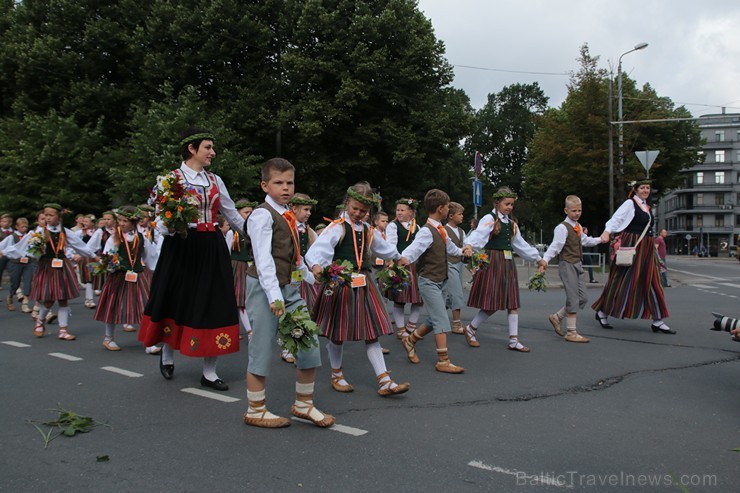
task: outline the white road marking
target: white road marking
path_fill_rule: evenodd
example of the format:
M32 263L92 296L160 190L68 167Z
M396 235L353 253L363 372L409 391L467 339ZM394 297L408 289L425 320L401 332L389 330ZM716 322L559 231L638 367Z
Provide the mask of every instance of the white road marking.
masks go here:
M672 271L690 275L698 277L701 277L715 280L720 281L724 281L728 280L726 278L722 278L706 275L696 273L692 272L679 270L677 269L671 268L670 271Z
M11 346L20 348L31 347L29 344L22 343L14 341L0 341L4 344Z
M715 286L700 284L691 284L691 286L700 289L717 289L717 287Z
M208 391L202 389L194 388L184 388L180 391L187 393L220 401L229 403L234 402L240 401L240 399L217 393Z
M63 353L48 353L48 355L69 361L81 361L84 359L74 356Z
M143 377L143 374L138 373L123 369L115 367L109 366L105 366L100 369L107 371L134 378L139 377Z
M330 430L354 436L360 436L365 435L369 431L334 423L335 424L328 428ZM314 424L310 421L302 418L292 417L292 420L309 424Z
M718 283L719 285L736 288L740 288L740 284L726 283L720 282L722 283Z
M528 475L522 471L512 470L496 466L491 466L479 461L469 461L468 466L488 471L500 473L513 476L529 485L536 483L572 489L572 485L553 477L546 475Z

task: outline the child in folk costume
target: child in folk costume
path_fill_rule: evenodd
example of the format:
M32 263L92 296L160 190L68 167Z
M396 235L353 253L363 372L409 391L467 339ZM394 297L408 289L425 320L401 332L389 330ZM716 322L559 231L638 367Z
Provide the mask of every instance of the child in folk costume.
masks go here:
M36 213L36 219L34 231L39 232L43 232L46 224L46 218L43 209ZM38 317L41 305L41 301L35 300L31 313L31 318L35 321ZM57 316L50 308L44 320L45 324L52 324L57 320ZM33 269L34 275L38 264L37 259L28 255L29 263L36 263Z
M12 227L13 221L13 216L7 213L0 216L0 242L13 235L13 231ZM0 258L0 289L2 289L2 280L9 261L7 258ZM12 293L10 293L8 297L8 305L10 306L12 302Z
M387 213L383 211L377 211L372 218L372 223L375 229L381 236L386 241L386 231L389 221L389 217ZM377 273L384 268L385 262L382 258L376 257L372 259L372 273L375 277L375 281L381 291L383 289L381 281L377 277ZM381 346L383 354L389 354L390 350L387 348ZM390 316L391 327L395 324L394 318Z
M450 199L447 193L437 189L427 191L424 200L424 206L428 213L428 221L417 234L413 242L403 250L399 265L405 265L411 262L417 262L419 289L428 313L428 320L411 333L408 337L402 339L402 343L407 352L409 360L413 363L420 363L416 351L416 344L433 331L438 359L435 365L436 371L454 374L464 373L464 368L453 364L449 359L446 333L452 330L446 310L445 288L448 278L448 255L463 256L463 250L454 244L441 222L448 217Z
M270 367L272 348L278 332L279 318L286 312L292 312L305 307L305 302L300 296L300 281L305 277L314 278L301 259L296 221L287 204L294 193L295 181L295 169L291 163L281 158L272 158L262 166L261 187L266 194L265 200L250 216L245 229L251 238L260 241L252 241L254 264L248 268L247 285L247 310L253 330L253 336L249 345L249 360L247 378L248 409L243 418L246 425L268 428L277 428L289 426L290 420L272 413L266 408L265 386ZM322 365L319 348L313 346L296 354L296 398L290 412L295 416L308 420L320 427L328 427L334 424L336 418L315 408L313 400L315 384L316 368Z
M651 179L635 181L627 199L607 222L601 239L606 242L612 233L619 233L620 247L635 247L636 251L631 265L620 266L613 262L607 281L599 298L591 307L596 310L595 317L602 328L613 329L607 317L652 319L651 330L656 333L675 334L675 330L670 328L663 320L669 316L660 275L658 258L654 245L654 235L652 227L653 217L648 201L651 191Z
M150 287L152 277L163 241L162 235L152 224L155 212L155 208L148 204L142 204L137 207L139 214L139 221L137 227L138 232L142 234L144 238L156 246L157 254L153 263L145 265L141 275L146 279ZM145 348L146 354L156 355L160 354L162 348L158 345L153 345ZM123 330L127 332L135 332L137 328L129 324L123 324Z
M239 322L242 328L251 340L252 330L246 310L246 301L247 297L246 284L247 270L249 263L253 261L246 235L238 230L231 229L225 233L225 239L231 253L231 262L234 281L234 288L237 306L239 313ZM258 204L245 199L238 199L235 204L237 210L246 223L254 209Z
M85 290L85 301L84 306L91 309L96 308L96 303L94 302L93 285L94 280L90 270L90 259L80 259L77 263L77 267L80 283ZM95 216L91 214L81 216L79 223L80 227L76 231L80 236L83 241L87 244L95 232L94 224Z
M316 276L334 261L349 261L353 268L351 285L346 284L330 289L325 283L320 286L319 293L313 313L313 318L320 327L323 335L329 339L327 348L332 369L331 386L339 392L351 392L353 388L344 377L342 366L344 341L364 341L368 358L374 370L379 387L378 395L387 396L408 392L409 383L396 384L389 375L378 339L382 335L393 334L393 330L377 286L370 277L371 258L375 256L390 260L397 259L399 255L395 248L383 239L379 233L362 221L368 210L378 203L368 183L359 183L347 189L345 214L330 224L309 250L305 260Z
M456 334L462 334L464 332L461 321L461 310L464 305L463 281L464 265L461 256L448 255L448 279L446 285L446 300L447 308L452 311L452 327L451 331ZM449 210L445 227L448 238L459 248L463 248L466 237L466 232L459 226L463 221L464 209L462 205L456 202L449 202Z
M464 332L468 346L479 347L475 331L497 310L507 310L508 314L509 341L508 349L521 352L530 352L529 348L520 343L518 337L518 309L520 305L517 270L513 257L512 250L524 259L538 263L539 272L544 272L548 264L541 258L538 251L524 240L516 222L511 215L517 196L509 187L502 187L494 195L494 210L480 219L477 229L471 232L466 240L466 245L474 250L484 248L488 253L490 264L480 269L475 275L468 302L468 306L481 309L472 321L465 327Z
M8 299L8 311L16 311L12 299L20 287L22 293L18 298L22 302L21 310L24 313L31 313L31 309L28 304L29 297L31 289L31 281L37 265L37 261L34 257L24 256L18 259L10 259L8 265L10 273L10 295ZM22 217L16 220L14 233L4 241L9 241L8 245L18 243L21 239L29 231L29 223L26 218ZM0 251L3 249L0 242Z
M564 337L567 342L586 343L591 340L581 335L577 331L576 324L577 310L585 308L587 301L582 261L583 257L583 248L597 245L602 242L601 238L590 238L578 222L582 213L582 204L580 198L574 195L568 195L565 200L566 219L555 227L552 242L542 258L547 262L559 256L558 270L559 276L563 284L566 296L566 303L559 311L547 317L557 334ZM567 334L562 329L562 320L567 319Z
M95 315L93 319L105 323L105 335L102 346L111 351L118 351L122 348L114 341L115 324L125 324L131 326L139 323L149 295L150 279L143 275L145 266L156 264L157 247L136 229L139 219L139 211L133 206L125 206L115 211L118 225L113 234L107 241L102 253L116 259L119 267L107 276Z
M68 300L79 297L77 281L72 265L66 256L73 251L85 257L96 258L96 253L83 242L78 235L63 226L61 222L63 208L54 202L43 205L46 224L43 233L44 243L36 272L33 278L30 298L43 303L36 321L34 332L35 337L43 337L46 333L44 321L48 311L56 301L59 305L59 329L58 338L67 342L77 338L68 331L69 311ZM18 243L3 252L7 257L19 259L29 254L29 240L32 235L25 235Z
M96 253L101 253L107 241L115 231L116 219L113 211L105 211L98 222L98 226L91 236L87 243ZM101 294L103 286L107 277L106 272L94 277L93 282L94 294L98 296ZM95 308L94 299L85 297L85 306L89 308Z
M385 294L387 298L394 302L393 315L397 328L397 335L399 339L406 337L416 329L416 324L420 316L423 302L419 292L416 268L413 263L409 265L410 276L409 285L401 290L388 290ZM410 198L401 198L396 203L396 219L389 224L386 230L387 241L396 248L399 253L412 243L419 228L415 218L418 201ZM405 320L404 309L407 303L411 304L408 324Z

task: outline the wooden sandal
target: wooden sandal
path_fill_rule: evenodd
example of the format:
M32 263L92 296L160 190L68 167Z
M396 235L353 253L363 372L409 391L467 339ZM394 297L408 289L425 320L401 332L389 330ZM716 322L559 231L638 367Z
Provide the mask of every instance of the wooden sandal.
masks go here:
M402 394L406 392L410 389L410 384L407 382L401 384L397 384L393 387L394 382L389 375L390 371L385 371L387 372L382 373L376 377L380 386L379 390L377 391L379 395L386 396ZM382 381L385 377L389 377L387 381L383 382Z

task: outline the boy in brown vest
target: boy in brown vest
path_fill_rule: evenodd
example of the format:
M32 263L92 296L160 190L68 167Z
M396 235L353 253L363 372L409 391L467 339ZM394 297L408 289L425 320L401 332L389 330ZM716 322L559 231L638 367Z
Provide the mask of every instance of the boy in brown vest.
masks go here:
M461 321L461 310L465 303L463 288L463 280L464 264L460 256L450 256L448 258L448 282L446 286L446 297L447 307L452 311L452 332L456 334L463 334L464 330ZM466 233L459 225L463 222L464 208L461 204L455 202L450 202L449 207L449 211L445 228L448 236L454 244L461 248L465 245Z
M546 263L557 256L559 257L558 272L566 293L566 304L558 311L548 317L557 334L564 337L566 341L578 343L588 343L589 339L579 334L576 329L577 310L585 308L587 302L582 261L582 248L601 244L601 239L587 236L578 222L582 213L582 204L580 198L574 195L568 195L565 200L565 207L566 219L555 227L553 240L543 257ZM567 333L563 332L561 325L563 318L567 318Z
M287 206L294 193L295 185L294 181L295 167L284 158L272 158L263 165L261 186L266 195L265 202L256 208L245 224L245 232L251 237L254 263L247 271L247 297L246 306L253 333L249 346L249 359L247 375L248 410L244 417L244 422L249 425L268 428L289 427L290 420L270 413L265 406L265 387L275 340L277 336L279 318L286 310L290 312L305 306L305 302L300 296L300 283L304 278L313 280L301 257L296 219ZM296 399L291 409L293 415L310 421L322 428L334 424L334 417L318 410L313 404L313 398L316 370L321 364L320 353L317 346L296 354Z
M402 343L408 354L409 360L413 363L420 363L415 351L415 344L433 331L437 350L438 360L435 366L436 371L447 373L462 373L464 368L453 364L448 358L447 333L451 331L450 321L447 315L444 291L448 276L448 264L447 255L459 256L463 255L463 251L451 241L441 222L448 217L450 198L446 193L437 189L427 191L424 200L424 206L429 215L427 223L419 230L412 243L403 250L399 265L405 265L417 261L417 268L420 293L428 313L428 320L413 331L409 336L402 339Z

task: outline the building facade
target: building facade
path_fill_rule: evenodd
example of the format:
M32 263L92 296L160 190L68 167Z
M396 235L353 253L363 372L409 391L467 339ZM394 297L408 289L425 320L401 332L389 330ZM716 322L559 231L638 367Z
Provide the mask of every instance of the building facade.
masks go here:
M713 256L723 256L734 255L736 245L740 245L739 235L740 211L740 113L704 114L696 121L706 142L699 151L704 157L703 163L681 171L686 179L684 188L673 190L662 198L657 207L658 230L665 228L669 232L666 241L669 253L684 254L704 251Z

